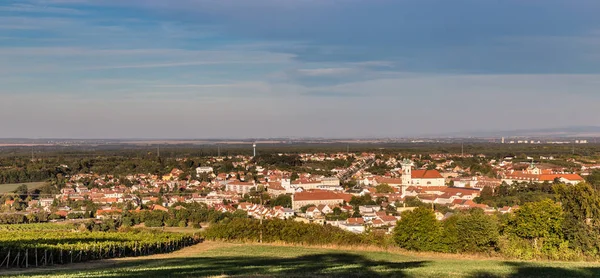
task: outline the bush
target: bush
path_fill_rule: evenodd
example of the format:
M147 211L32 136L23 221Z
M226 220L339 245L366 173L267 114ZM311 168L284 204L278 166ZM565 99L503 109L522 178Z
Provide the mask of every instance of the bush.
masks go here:
M489 252L494 251L497 247L499 234L497 220L494 216L488 216L481 209L476 209L467 214L460 214L454 215L443 221L443 231L442 235L443 249L447 252L452 252L456 253L465 252Z
M442 229L441 231L440 223L436 220L434 212L430 209L420 207L414 210L402 213L401 218L394 230L394 239L397 245L408 250L423 251L445 251L440 241Z

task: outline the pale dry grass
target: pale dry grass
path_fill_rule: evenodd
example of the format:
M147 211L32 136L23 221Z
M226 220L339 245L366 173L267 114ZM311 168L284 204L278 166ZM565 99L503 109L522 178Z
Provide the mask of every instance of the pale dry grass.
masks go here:
M263 243L251 242L239 242L233 243L225 241L205 241L208 242L214 242L235 244L242 245L259 245L270 246L293 247L300 247L310 249L319 249L334 250L349 251L382 252L395 254L420 258L443 259L459 259L482 260L500 260L505 261L508 259L498 254L485 254L481 253L467 254L459 254L447 253L433 252L411 251L397 247L382 247L367 245L335 245L337 244L320 245L298 244L282 242Z

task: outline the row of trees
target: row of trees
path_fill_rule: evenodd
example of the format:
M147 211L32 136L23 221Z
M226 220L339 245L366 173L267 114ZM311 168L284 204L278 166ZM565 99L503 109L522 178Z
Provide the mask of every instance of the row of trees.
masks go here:
M133 212L125 211L120 217L123 226L133 226L142 223L147 227L160 227L164 226L171 227L185 227L189 226L197 228L200 228L200 223L216 223L227 222L232 219L241 218L248 218L246 211L238 210L234 212L220 212L206 206L207 205L196 203L181 203L175 205L168 211L163 211L157 210L151 211Z
M474 210L467 213L458 213L440 222L436 220L434 212L426 208L418 208L413 211L403 213L394 231L394 241L401 247L412 250L446 252L483 252L487 253L498 252L507 256L524 259L542 258L547 259L579 259L587 257L597 258L600 254L600 195L588 184L582 183L574 186L559 184L554 186L555 198L558 202L550 199L524 203L515 213L502 215L486 215L480 210Z
M544 199L553 199L555 198L553 186L559 183L558 182L552 183L547 182L541 183L530 183L525 182L521 183L516 183L509 185L504 183L494 189L486 186L482 190L479 197L475 198L474 202L485 204L492 207L499 207L521 205L530 202L540 201Z
M262 238L262 242L282 242L315 245L369 245L388 246L387 239L384 235L379 233L357 234L345 231L339 228L328 225L320 225L303 223L290 220L265 220L262 225L256 219L238 218L225 223L221 223L212 225L206 229L203 235L206 239L215 240L222 240L248 242L257 242Z

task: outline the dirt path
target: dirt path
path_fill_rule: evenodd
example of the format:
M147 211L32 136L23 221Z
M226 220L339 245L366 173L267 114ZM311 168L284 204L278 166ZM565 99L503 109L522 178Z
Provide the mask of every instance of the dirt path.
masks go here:
M11 276L29 274L41 274L46 271L75 270L87 270L101 268L117 267L121 264L139 261L144 261L166 259L181 258L197 256L199 254L212 249L225 247L231 245L230 243L212 242L204 242L170 253L136 257L130 257L110 259L63 265L58 265L49 267L41 268L17 269L11 269L7 271L0 270L0 276Z

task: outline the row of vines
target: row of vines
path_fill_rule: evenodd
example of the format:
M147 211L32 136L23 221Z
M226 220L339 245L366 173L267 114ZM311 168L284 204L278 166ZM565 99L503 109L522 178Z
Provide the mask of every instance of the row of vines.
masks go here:
M23 268L63 264L122 257L142 256L163 253L168 253L198 243L199 239L191 235L154 231L132 230L124 232L93 232L72 230L68 231L66 226L58 227L54 230L40 225L29 226L25 225L10 228L0 226L0 264L0 268L13 268L18 267Z

